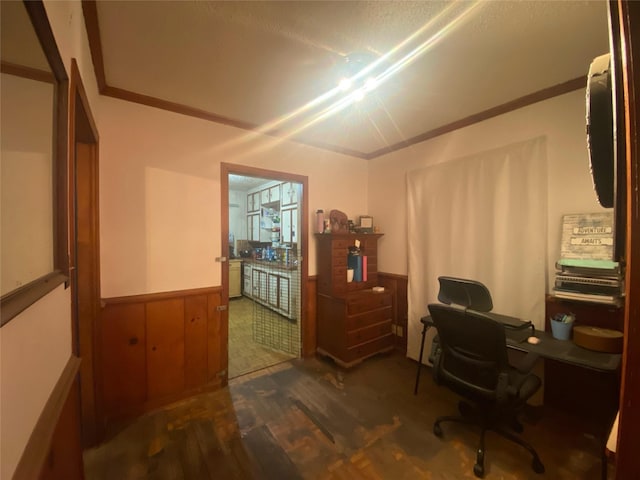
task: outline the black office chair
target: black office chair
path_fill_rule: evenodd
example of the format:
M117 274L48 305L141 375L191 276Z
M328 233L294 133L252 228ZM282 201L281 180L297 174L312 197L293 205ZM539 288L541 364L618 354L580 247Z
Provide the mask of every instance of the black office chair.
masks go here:
M486 431L491 430L526 448L533 455L532 468L537 473L544 473L544 467L536 451L516 433L522 433L522 426L517 419L517 413L542 384L540 378L529 372L533 364L530 358L524 358L522 367L509 365L504 326L482 313L455 305L431 304L427 307L438 332L439 340L432 355L434 380L437 384L446 386L473 403L461 402L459 408L461 416L444 416L436 419L433 428L434 434L441 438L443 434L440 424L447 421L480 425L481 433L474 473L478 477L484 476L484 440Z

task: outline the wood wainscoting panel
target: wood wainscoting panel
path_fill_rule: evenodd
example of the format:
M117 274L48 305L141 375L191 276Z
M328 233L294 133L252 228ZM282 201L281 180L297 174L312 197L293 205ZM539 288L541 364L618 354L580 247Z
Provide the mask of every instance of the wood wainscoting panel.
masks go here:
M208 323L207 318L207 295L195 295L185 297L185 321L184 325L185 335L185 387L188 389L197 387L206 383L208 363L207 354L207 327Z
M221 287L213 287L104 299L100 317L100 337L98 341L101 346L100 370L102 374L97 393L103 398L105 422L137 415L199 392L216 389L226 384L227 354L227 312L218 310L221 303Z
M109 305L101 311L101 334L102 392L105 415L109 417L127 411L133 406L140 406L147 400L146 377L146 340L145 307L143 303Z
M185 319L184 315L185 303L182 297L146 303L147 353L147 385L148 399L155 399L178 393L184 390L185 386Z
M84 479L82 448L81 441L80 396L78 374L81 362L79 358L72 355L68 361L46 402L27 443L13 475L12 479ZM5 441L11 441L10 437Z
M395 348L406 354L407 348L408 307L407 293L408 283L408 276L402 275L378 272L378 284L390 290L394 293L393 298L393 330L395 334L394 339Z
M80 390L78 377L76 376L63 407L51 440L50 448L38 480L84 479L84 472L82 452L80 411Z

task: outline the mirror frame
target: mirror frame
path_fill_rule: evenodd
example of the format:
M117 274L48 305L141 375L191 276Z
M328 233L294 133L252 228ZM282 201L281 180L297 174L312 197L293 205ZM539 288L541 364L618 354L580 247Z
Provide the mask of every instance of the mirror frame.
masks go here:
M0 326L3 326L16 316L60 285L67 282L69 273L68 250L68 239L67 192L68 188L67 175L68 97L69 79L52 30L42 0L22 0L54 77L54 97L52 153L52 170L53 196L52 200L53 214L53 271L23 286L8 293L0 299Z

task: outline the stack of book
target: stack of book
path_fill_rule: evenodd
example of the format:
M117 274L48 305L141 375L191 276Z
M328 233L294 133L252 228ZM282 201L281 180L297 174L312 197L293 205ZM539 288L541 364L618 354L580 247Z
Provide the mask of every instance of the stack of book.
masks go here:
M366 255L357 255L349 254L348 259L348 268L354 270L354 274L353 279L354 282L368 282L368 260Z
M582 301L617 305L621 304L624 293L624 278L619 263L610 261L596 260L562 259L556 263L556 274L554 292L556 297Z
M560 298L615 305L619 305L624 294L623 270L620 264L612 260L614 239L613 216L611 212L564 215L563 222L561 253L561 258L556 264L556 275L554 289L554 295Z

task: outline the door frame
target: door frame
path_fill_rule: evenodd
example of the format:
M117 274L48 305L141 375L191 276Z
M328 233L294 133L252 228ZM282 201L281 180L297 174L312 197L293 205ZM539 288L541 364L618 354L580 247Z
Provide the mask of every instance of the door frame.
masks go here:
M315 332L311 332L316 324L309 317L308 306L308 249L309 245L308 176L235 164L221 162L221 257L228 257L229 247L229 175L231 174L275 180L286 182L294 182L302 185L302 197L299 209L301 216L301 223L298 228L301 261L299 265L300 271L300 303L301 351L302 357L308 357L314 354L316 346L312 344L315 338ZM229 262L222 262L222 303L228 306L229 300ZM227 317L223 320L228 322L228 309L222 313Z
M80 372L80 409L83 447L94 446L104 437L104 428L100 418L101 397L99 393L98 357L97 344L100 307L100 260L99 237L99 136L76 60L72 57L69 90L68 180L69 276L71 291L72 353L81 359Z

